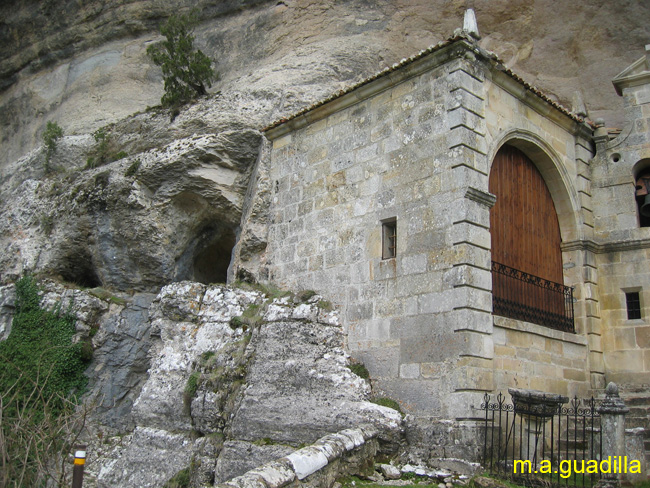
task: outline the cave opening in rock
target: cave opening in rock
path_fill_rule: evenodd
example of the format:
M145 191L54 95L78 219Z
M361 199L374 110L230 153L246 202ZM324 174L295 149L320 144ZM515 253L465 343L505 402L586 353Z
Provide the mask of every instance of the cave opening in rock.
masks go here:
M215 235L202 246L197 247L193 262L193 270L194 280L204 284L217 283L225 283L227 280L227 275L236 238L232 229L224 229Z
M85 252L77 252L79 253L69 254L62 259L58 267L58 273L64 281L75 284L83 288L90 288L101 287L102 283L92 263L92 259L89 253Z

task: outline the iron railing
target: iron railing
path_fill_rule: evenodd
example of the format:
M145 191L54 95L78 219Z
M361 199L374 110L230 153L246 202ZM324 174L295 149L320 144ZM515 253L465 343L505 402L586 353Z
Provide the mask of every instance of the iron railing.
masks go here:
M565 406L557 405L540 409L521 409L514 403L506 403L504 394L499 393L494 400L486 393L481 409L485 411L483 449L483 466L493 475L511 480L521 485L535 487L552 485L559 486L591 487L600 479L600 475L589 471L590 461L599 462L602 458L602 434L595 399L580 400L576 397Z
M562 331L574 333L573 288L535 276L497 262L492 262L493 292L493 314L534 323Z

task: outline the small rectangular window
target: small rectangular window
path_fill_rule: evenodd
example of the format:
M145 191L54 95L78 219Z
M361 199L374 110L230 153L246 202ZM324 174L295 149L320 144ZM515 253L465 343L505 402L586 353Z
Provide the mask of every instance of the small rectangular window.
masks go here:
M385 259L396 258L397 238L397 230L396 219L391 219L382 223L382 258Z
M641 311L640 296L638 291L636 292L625 292L626 299L627 313L627 317L629 320L641 318Z

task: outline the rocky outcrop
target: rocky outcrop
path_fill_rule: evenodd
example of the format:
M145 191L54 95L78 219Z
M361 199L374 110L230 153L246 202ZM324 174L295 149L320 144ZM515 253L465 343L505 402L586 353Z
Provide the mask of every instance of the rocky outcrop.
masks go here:
M327 434L366 424L373 425L373 434L389 449L395 449L401 437L401 416L397 411L369 402L371 385L348 369L348 357L343 348L344 336L337 314L319 296L307 293L274 298L258 290L244 290L185 281L168 285L158 293L113 294L101 288L78 290L50 280L42 282L42 306L70 308L77 317L78 340L90 341L95 353L87 371L90 381L86 402L92 415L84 434L89 454L84 486L158 487L182 469L190 467L194 481L199 484L221 482L293 452L299 446L310 443ZM1 288L0 305L3 319L10 319L15 297L11 286Z
M8 285L0 287L0 340L5 340L9 335L11 331L11 323L13 318L15 306L15 287L12 285Z
M371 425L366 425L353 429L348 429L325 436L313 444L257 468L217 486L225 488L244 488L252 486L263 486L280 488L286 486L325 487L334 485L337 479L354 474L370 475L373 471L374 459L378 450L378 443L376 437L378 430ZM390 466L397 471L399 479L399 469Z
M175 138L167 134L156 135L151 131L131 132L129 127L107 133L114 149L133 154L112 163L89 169L85 163L89 154L97 154L96 143L91 137L69 137L61 141L53 162L59 170L51 175L43 175L40 151L35 151L12 166L3 187L9 197L0 203L0 244L4 250L0 255L3 280L10 280L29 270L57 276L68 282L87 287L102 286L122 290L153 291L172 281L190 279L206 283L225 282L240 221L249 176L256 159L261 136L258 131L232 125L216 133L190 134L185 130ZM141 115L142 124L153 124L156 114Z
M261 293L185 282L163 287L151 309L152 334L156 336L150 354L153 359L146 381L133 407L133 417L137 425L132 437L107 456L97 477L98 486L156 486L190 463L188 456L177 456L179 449L191 454L199 479L223 481L291 452L300 444L313 442L323 434L374 421L386 438L399 437L400 414L369 402L370 386L347 368L347 356L343 349L343 335L336 314L323 309L317 296L304 303L295 303L288 297L271 300ZM160 447L147 465L141 451L149 444L166 447L166 455ZM140 476L133 476L132 458L141 459ZM124 470L131 471L131 477L124 477Z

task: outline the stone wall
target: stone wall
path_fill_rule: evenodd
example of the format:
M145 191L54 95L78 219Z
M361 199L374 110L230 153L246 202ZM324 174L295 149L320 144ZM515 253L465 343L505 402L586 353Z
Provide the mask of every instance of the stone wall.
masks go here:
M468 176L454 174L451 168L468 150L462 141L469 133L463 128L453 131L450 111L470 96L456 90L457 99L448 94L457 87L461 63L450 50L438 54L452 61L420 76L404 78L399 84L303 128L274 140L270 174L274 187L268 252L270 280L288 287L317 289L335 303L344 305L349 350L368 366L377 388L400 400L406 412L437 412L443 409L441 396L435 392L453 392L454 366L469 340L475 355L489 357L491 350L490 337L454 329L467 329L452 319L460 301L480 301L481 315L490 306L488 261L489 236L483 228L460 222L453 236L449 227L464 220L463 214L473 210L487 226L487 210L465 197ZM382 220L397 218L397 258L382 260ZM456 289L454 283L463 280L463 272L483 276L483 290ZM467 256L484 264L477 270L453 268Z
M647 50L646 55L620 74L614 81L617 91L624 97L626 124L620 134L610 135L601 120L595 138L599 152L593 163L594 199L598 201L595 229L597 240L597 266L601 284L600 294L602 306L601 310L604 327L603 338L604 358L608 380L618 383L624 390L647 389L649 382L647 378L650 368L650 272L647 264L650 257L650 227L640 227L638 210L635 198L635 178L650 166L650 68L649 55ZM641 319L628 319L625 292L639 292Z
M505 330L493 335L490 259L489 210L495 198L487 192L491 159L505 141L523 149L538 165L554 197L564 240L581 239L591 228L587 165L592 153L588 141L589 129L523 86L519 80L501 70L492 70L484 54L467 39L439 46L426 56L416 57L377 79L266 132L273 145L270 164L271 196L269 242L266 257L270 280L292 288L314 288L343 307L350 352L369 367L375 388L399 400L406 412L456 419L474 419L483 393L517 384L494 360L507 350L495 351L494 339L508 341ZM587 259L583 250L565 252L565 284L577 286L578 333L587 334L586 302L591 296L584 279ZM397 257L382 259L382 223L396 219ZM587 361L587 339L579 339L566 346L578 348L568 370L576 369L578 360ZM562 353L538 355L525 373L531 377ZM589 388L589 374L571 378L581 392ZM525 346L516 354L531 355L536 346ZM565 371L554 371L556 378L564 377Z
M510 386L527 389L532 389L574 397L587 398L591 393L589 374L585 366L588 360L588 348L587 339L582 335L567 333L530 323L525 323L503 317L496 317L493 335L494 343L494 382L498 389L504 390Z

